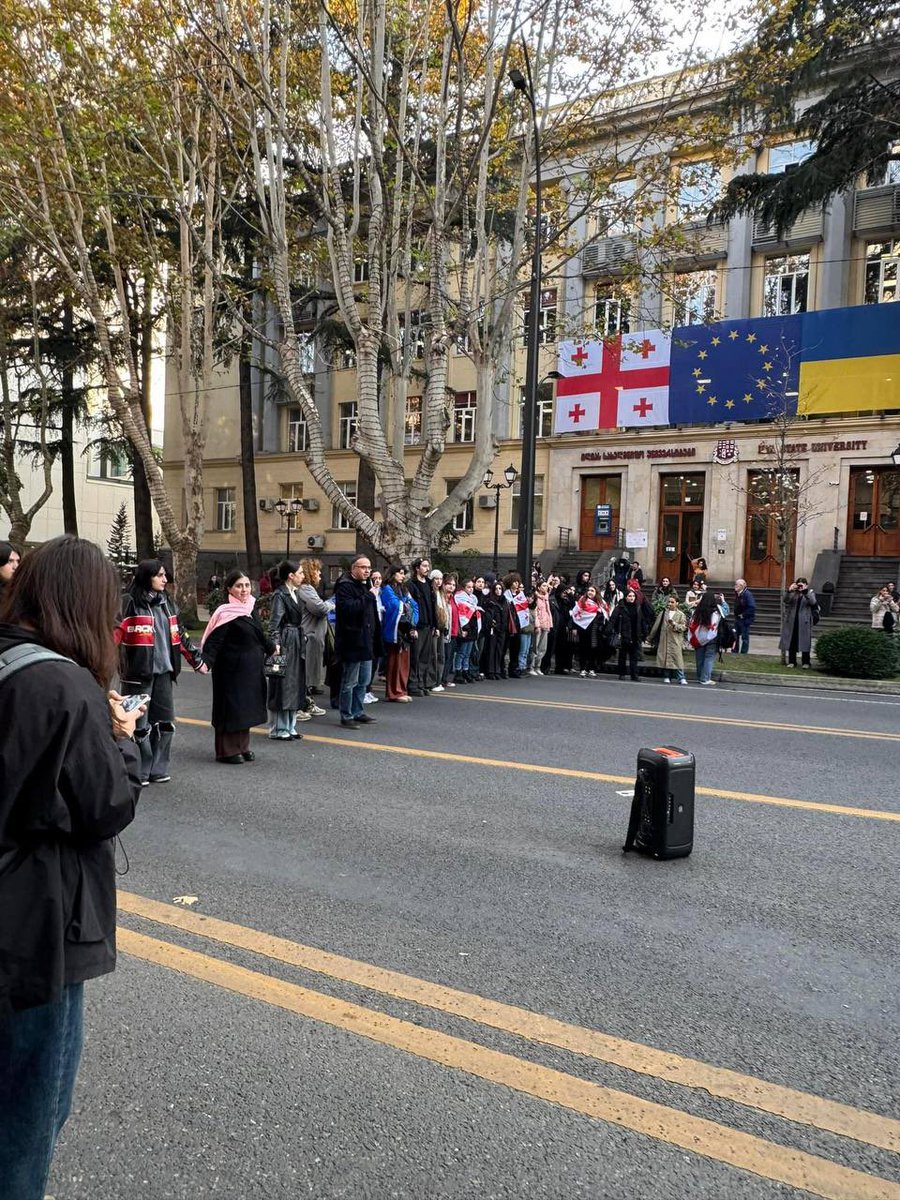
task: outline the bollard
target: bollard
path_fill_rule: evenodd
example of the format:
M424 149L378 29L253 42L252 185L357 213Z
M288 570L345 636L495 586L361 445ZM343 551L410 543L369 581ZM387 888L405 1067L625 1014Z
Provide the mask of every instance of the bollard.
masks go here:
M695 758L688 751L675 747L642 748L638 754L635 788L627 834L623 852L634 851L662 860L689 856L693 847L695 776Z

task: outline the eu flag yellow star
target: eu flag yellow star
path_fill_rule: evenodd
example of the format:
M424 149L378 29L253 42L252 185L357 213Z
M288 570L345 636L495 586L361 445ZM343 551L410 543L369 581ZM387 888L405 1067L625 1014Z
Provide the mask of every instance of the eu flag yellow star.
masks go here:
M759 353L764 354L768 352L768 346L765 344L761 344L758 348Z
M700 350L698 353L698 358L702 360L707 358L708 354L707 350Z
M765 390L767 386L767 380L763 379L757 379L757 386L758 390Z
M718 336L711 338L711 346L718 346L721 344L721 340Z
M700 377L702 374L702 369L698 367L693 370L693 375L696 377Z
M728 409L733 409L735 406L735 401L730 399L725 402L725 407Z
M752 394L748 392L744 394L743 399L745 403L751 403L753 399Z
M696 388L697 394L702 394L706 389L706 385L702 383L698 383Z
M728 335L731 340L735 340L738 339L739 335L737 330L731 330Z
M772 368L772 362L763 362L763 370L767 372L771 372Z
M717 398L714 396L710 396L707 402L709 406L714 406L717 402Z
M746 341L751 344L757 340L757 335L751 332L747 334Z

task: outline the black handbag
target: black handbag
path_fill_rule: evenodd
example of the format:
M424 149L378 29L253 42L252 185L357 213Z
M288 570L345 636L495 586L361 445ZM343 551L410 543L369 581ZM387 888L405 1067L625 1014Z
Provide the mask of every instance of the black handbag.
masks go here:
M266 661L264 665L264 676L271 677L279 678L284 676L286 665L286 657L283 655L272 655Z

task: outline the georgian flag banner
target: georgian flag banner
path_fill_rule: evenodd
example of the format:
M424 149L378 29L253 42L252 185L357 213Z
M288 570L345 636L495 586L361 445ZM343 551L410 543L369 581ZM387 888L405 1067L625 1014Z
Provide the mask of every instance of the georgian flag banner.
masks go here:
M571 618L574 624L583 630L587 629L597 616L600 610L600 606L597 602L583 598L577 601L571 611Z
M478 605L477 597L463 590L455 594L454 598L459 610L458 615L461 628L465 628L476 612Z
M528 599L524 592L514 595L508 588L503 595L514 608L520 629L524 628L529 622L529 604Z
M601 342L561 342L559 348L556 416L554 427L556 433L624 427L629 428L669 424L669 386L671 337L661 329L616 335Z

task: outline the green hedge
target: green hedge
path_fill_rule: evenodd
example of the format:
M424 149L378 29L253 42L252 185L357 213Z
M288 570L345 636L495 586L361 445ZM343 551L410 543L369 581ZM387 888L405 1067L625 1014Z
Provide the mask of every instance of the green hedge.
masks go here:
M875 629L859 627L847 627L834 630L819 637L815 646L816 655L823 668L830 674L848 678L878 679L892 678L900 671L900 641L895 637Z

